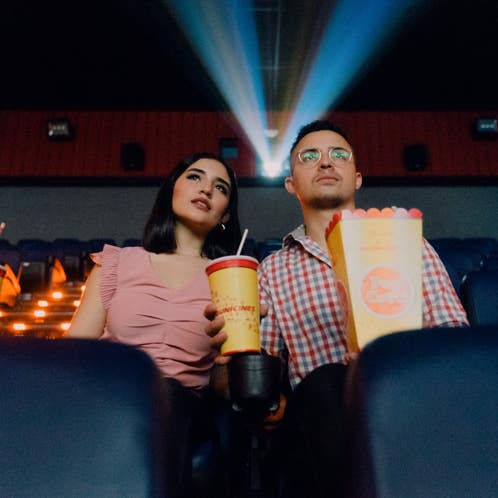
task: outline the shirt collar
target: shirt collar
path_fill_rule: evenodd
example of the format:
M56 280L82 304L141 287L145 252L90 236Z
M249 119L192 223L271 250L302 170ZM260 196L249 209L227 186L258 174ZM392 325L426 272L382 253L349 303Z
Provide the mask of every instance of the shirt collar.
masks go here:
M300 244L303 248L306 251L315 257L319 259L328 265L332 267L329 255L323 251L319 244L318 244L305 234L305 229L304 224L302 224L284 237L283 242L283 246L290 248L294 244Z

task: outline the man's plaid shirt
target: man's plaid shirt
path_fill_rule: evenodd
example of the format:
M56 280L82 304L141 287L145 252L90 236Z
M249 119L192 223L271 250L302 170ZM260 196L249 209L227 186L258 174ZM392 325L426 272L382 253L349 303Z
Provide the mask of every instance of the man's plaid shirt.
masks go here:
M287 361L289 380L293 388L308 374L319 366L330 363L344 363L346 348L345 326L341 303L329 255L316 243L306 235L302 224L284 239L283 248L267 257L259 266L260 301L269 305L268 315L261 321L261 345L269 354L281 356ZM466 314L455 292L445 268L434 249L424 240L422 254L423 327L448 326L468 326Z

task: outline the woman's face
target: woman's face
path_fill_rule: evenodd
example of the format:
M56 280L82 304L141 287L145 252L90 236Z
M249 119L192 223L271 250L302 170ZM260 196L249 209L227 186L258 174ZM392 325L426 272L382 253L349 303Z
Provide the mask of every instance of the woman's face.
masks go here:
M224 165L214 159L202 158L190 165L178 178L174 186L172 203L173 211L178 221L196 231L202 231L207 234L219 224L228 221L229 216L226 212L228 207L232 185L227 171Z

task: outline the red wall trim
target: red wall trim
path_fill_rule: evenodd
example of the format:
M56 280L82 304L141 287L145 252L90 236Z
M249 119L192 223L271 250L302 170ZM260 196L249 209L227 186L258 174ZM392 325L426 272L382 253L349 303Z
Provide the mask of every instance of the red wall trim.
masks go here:
M203 112L130 111L0 111L0 177L58 177L133 178L162 177L182 158L195 151L219 152L219 139L225 137L236 137L240 139L239 157L232 162L238 176L244 178L256 177L255 157L230 113ZM443 177L498 177L498 140L475 140L470 128L477 117L498 117L498 112L488 113L466 111L438 112L369 111L365 112L336 112L329 116L347 132L355 152L357 167L366 177L420 178ZM122 169L120 155L121 143L141 142L146 150L146 165L144 171L126 171ZM408 172L403 164L402 153L405 144L422 143L428 148L429 162L426 171ZM46 136L47 119L65 117L70 119L76 131L76 139L70 142L51 143Z

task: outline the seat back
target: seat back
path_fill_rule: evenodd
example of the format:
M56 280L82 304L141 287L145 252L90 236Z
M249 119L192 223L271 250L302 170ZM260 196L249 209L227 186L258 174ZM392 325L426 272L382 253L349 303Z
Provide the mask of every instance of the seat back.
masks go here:
M7 264L11 267L15 274L19 273L18 272L21 261L21 256L19 250L14 246L6 245L2 245L0 248L0 264Z
M277 251L282 248L282 239L266 239L265 241L259 242L256 249L257 259L261 261L271 254Z
M161 384L158 372L147 355L129 346L102 341L91 341L72 339L47 340L22 338L0 338L0 445L2 456L2 470L0 474L0 496L14 498L33 496L57 498L127 498L153 498L164 497L163 473L164 469Z
M483 261L483 257L481 253L474 249L457 247L459 248L451 248L439 249L438 254L447 269L453 285L458 295L460 296L460 286L465 279L467 274L473 271L479 271L482 267Z
M53 266L46 261L36 261L23 261L19 267L18 273L18 277L21 288L21 292L24 294L30 294L36 292L46 292L51 288L52 280Z
M491 271L498 270L498 255L494 255L490 256L484 260L483 269L486 270Z
M84 266L83 262L87 255L83 242L78 239L72 238L60 238L54 239L53 243L56 249L58 257L62 264L66 273L68 281L81 281L85 279L84 270Z
M462 303L467 313L470 324L480 326L494 325L498 326L498 270L489 270L485 271L480 271L469 273L461 286L461 295Z
M57 256L57 252L56 248L52 242L39 239L22 239L17 242L17 247L20 252L22 262L23 261L50 261Z
M485 497L498 497L498 414L498 328L444 328L396 333L379 338L365 347L350 372L346 389L351 427L351 442L352 496L364 498L407 498Z
M142 240L139 238L127 238L122 241L121 247L141 247L142 245Z
M89 252L97 252L102 251L105 244L113 245L116 246L118 245L115 240L116 239L110 238L93 238L88 241L89 246L90 248Z

